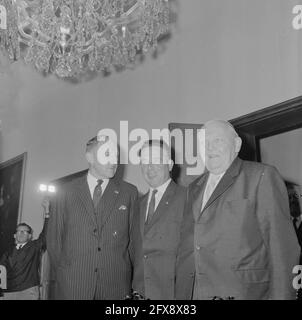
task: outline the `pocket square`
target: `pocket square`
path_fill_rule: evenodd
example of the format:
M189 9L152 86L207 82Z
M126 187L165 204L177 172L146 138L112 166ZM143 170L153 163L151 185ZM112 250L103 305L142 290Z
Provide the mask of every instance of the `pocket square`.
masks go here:
M119 210L126 210L128 208L124 205L121 205L119 208Z

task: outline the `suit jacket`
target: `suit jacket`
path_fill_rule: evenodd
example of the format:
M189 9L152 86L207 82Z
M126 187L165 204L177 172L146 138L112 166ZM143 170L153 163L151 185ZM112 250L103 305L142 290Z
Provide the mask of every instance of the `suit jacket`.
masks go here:
M302 247L302 224L301 222L298 228L296 228L296 232L298 239L298 241L301 247Z
M133 289L144 295L147 299L155 300L174 299L176 255L179 242L181 226L186 198L186 188L179 186L171 181L161 199L149 224L145 225L145 218L147 207L148 197L148 193L139 200L140 220L138 227L135 232L139 233L142 240L140 249L141 249L137 262L134 268L134 272Z
M293 299L295 293L292 287L293 276L292 271L294 265L298 264L299 248L290 217L287 191L283 181L276 169L270 166L258 163L246 161L236 158L222 178L204 208L200 211L202 199L209 173L204 174L189 186L189 197L186 215L186 222L183 226L177 266L177 272L176 299L192 299L194 274L195 272L195 296L199 299L212 299L215 295L223 298L232 297L239 299Z
M299 264L302 265L302 223L300 223L298 227L295 225L294 224L294 229L295 229L298 240L298 242L300 246L300 257Z
M132 277L132 264L133 258L131 233L132 229L134 207L137 196L137 187L123 181L117 181L110 179L95 213L86 175L66 184L58 194L56 201L52 206L52 213L50 218L47 236L47 247L52 265L55 269L56 286L55 299L93 299L96 291L97 282L102 291L98 299L122 299L130 293Z

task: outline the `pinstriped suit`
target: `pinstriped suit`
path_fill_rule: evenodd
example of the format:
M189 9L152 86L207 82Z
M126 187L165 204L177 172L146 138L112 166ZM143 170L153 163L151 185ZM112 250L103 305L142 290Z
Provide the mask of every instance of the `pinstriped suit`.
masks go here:
M58 193L58 197L53 205L47 236L47 247L56 275L56 282L55 299L122 299L130 292L132 275L131 241L130 237L133 219L134 207L137 196L137 187L123 181L110 180L95 213L87 181L87 176L85 175L66 184L63 190Z

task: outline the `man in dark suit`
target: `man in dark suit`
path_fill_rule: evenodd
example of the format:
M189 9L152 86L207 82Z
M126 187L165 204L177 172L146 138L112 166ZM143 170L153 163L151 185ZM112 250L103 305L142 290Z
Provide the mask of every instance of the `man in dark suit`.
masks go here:
M285 185L280 175L275 168L263 164L241 160L237 156L241 146L241 140L232 126L228 122L220 120L208 121L204 126L205 132L204 146L205 154L205 164L208 171L189 186L188 207L185 215L179 251L177 269L176 299L246 299L293 299L295 294L292 284L293 277L292 270L294 266L298 264L299 248L290 217L288 199Z
M173 161L171 160L169 147L162 141L154 140L150 140L143 145L141 149L141 167L143 176L149 187L149 192L140 198L139 202L140 218L140 224L136 230L140 235L142 240L141 251L136 265L134 269L134 275L133 288L148 299L157 300L174 299L175 281L175 272L176 254L179 242L180 234L180 230L186 198L186 189L176 184L171 180L170 175L173 165Z
M130 293L132 277L132 244L131 239L134 208L137 197L137 191L136 187L121 180L117 182L114 178L117 167L117 146L107 137L99 136L88 141L86 149L86 156L89 166L88 174L67 183L58 194L56 201L53 205L52 214L47 235L47 244L52 266L54 267L56 280L55 299L122 299Z
M4 293L1 299L8 300L39 300L39 295L40 275L39 273L42 253L46 248L46 231L49 218L49 200L45 199L42 204L44 211L44 226L37 240L32 240L33 234L32 228L27 223L22 223L18 224L14 237L15 239L15 245L2 255L0 259L0 265L2 265L6 268L7 276L7 289L3 291Z

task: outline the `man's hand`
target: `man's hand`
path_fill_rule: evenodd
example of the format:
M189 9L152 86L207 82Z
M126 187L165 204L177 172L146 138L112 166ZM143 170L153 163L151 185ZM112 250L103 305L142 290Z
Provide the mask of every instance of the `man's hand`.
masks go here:
M42 202L42 206L44 209L44 214L47 219L49 217L50 209L49 211L50 207L50 202L48 197L45 197L43 201Z

